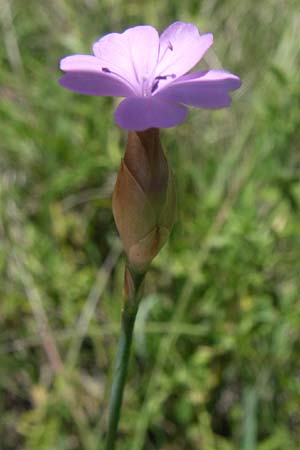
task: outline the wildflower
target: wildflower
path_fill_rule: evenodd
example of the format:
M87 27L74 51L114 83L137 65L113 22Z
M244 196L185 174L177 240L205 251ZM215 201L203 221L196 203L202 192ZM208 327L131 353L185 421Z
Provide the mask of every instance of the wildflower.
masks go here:
M231 99L228 92L240 88L240 78L224 70L206 70L187 74L201 59L214 41L211 33L200 35L196 26L190 23L174 22L159 36L157 30L151 26L143 25L130 28L122 33L110 33L99 39L93 46L93 55L73 55L63 58L60 63L60 68L66 73L60 80L61 85L73 91L89 95L126 97L115 110L115 121L121 128L138 131L150 128L168 128L179 124L185 120L188 111L186 105L208 109L217 109L229 106Z

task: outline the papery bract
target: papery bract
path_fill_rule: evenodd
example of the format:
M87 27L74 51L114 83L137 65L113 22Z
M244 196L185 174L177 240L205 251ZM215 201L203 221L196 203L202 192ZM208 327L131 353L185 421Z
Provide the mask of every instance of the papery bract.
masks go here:
M200 71L187 74L201 59L214 41L211 33L200 35L196 26L190 23L174 22L159 36L156 29L148 25L142 25L127 29L122 33L110 33L99 39L93 46L93 55L74 55L63 58L60 63L60 69L67 73L59 80L61 85L73 91L88 95L125 97L115 112L115 119L118 125L125 129L138 131L153 127L166 128L180 124L186 118L187 112L186 105L210 109L223 108L229 106L231 99L228 92L240 88L240 79L235 75L223 70Z

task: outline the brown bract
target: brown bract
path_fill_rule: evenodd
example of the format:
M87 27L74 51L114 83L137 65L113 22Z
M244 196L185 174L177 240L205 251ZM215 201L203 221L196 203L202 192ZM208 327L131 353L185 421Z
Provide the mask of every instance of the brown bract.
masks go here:
M118 175L113 195L113 212L116 224L131 268L138 272L145 272L152 260L160 250L168 238L175 220L176 212L176 197L173 177L160 142L158 129L152 128L141 132L130 131L128 135L128 141L125 154Z

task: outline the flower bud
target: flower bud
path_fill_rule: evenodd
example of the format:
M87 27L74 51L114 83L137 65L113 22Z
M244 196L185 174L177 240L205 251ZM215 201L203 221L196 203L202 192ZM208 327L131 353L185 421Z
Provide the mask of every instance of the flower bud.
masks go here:
M167 240L173 226L176 214L176 197L173 177L159 139L159 130L154 128L139 132L129 131L128 140L125 154L118 175L113 195L113 212L115 221L131 268L137 272L144 272Z

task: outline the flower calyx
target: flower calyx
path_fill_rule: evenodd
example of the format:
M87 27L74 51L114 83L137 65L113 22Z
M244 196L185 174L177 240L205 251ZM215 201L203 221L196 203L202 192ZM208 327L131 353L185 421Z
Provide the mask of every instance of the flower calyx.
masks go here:
M128 260L129 267L136 272L145 273L151 262L165 243L168 238L174 223L176 215L176 196L173 176L162 148L159 137L159 130L153 128L140 132L130 131L128 135L128 141L125 154L119 171L113 195L113 214Z

